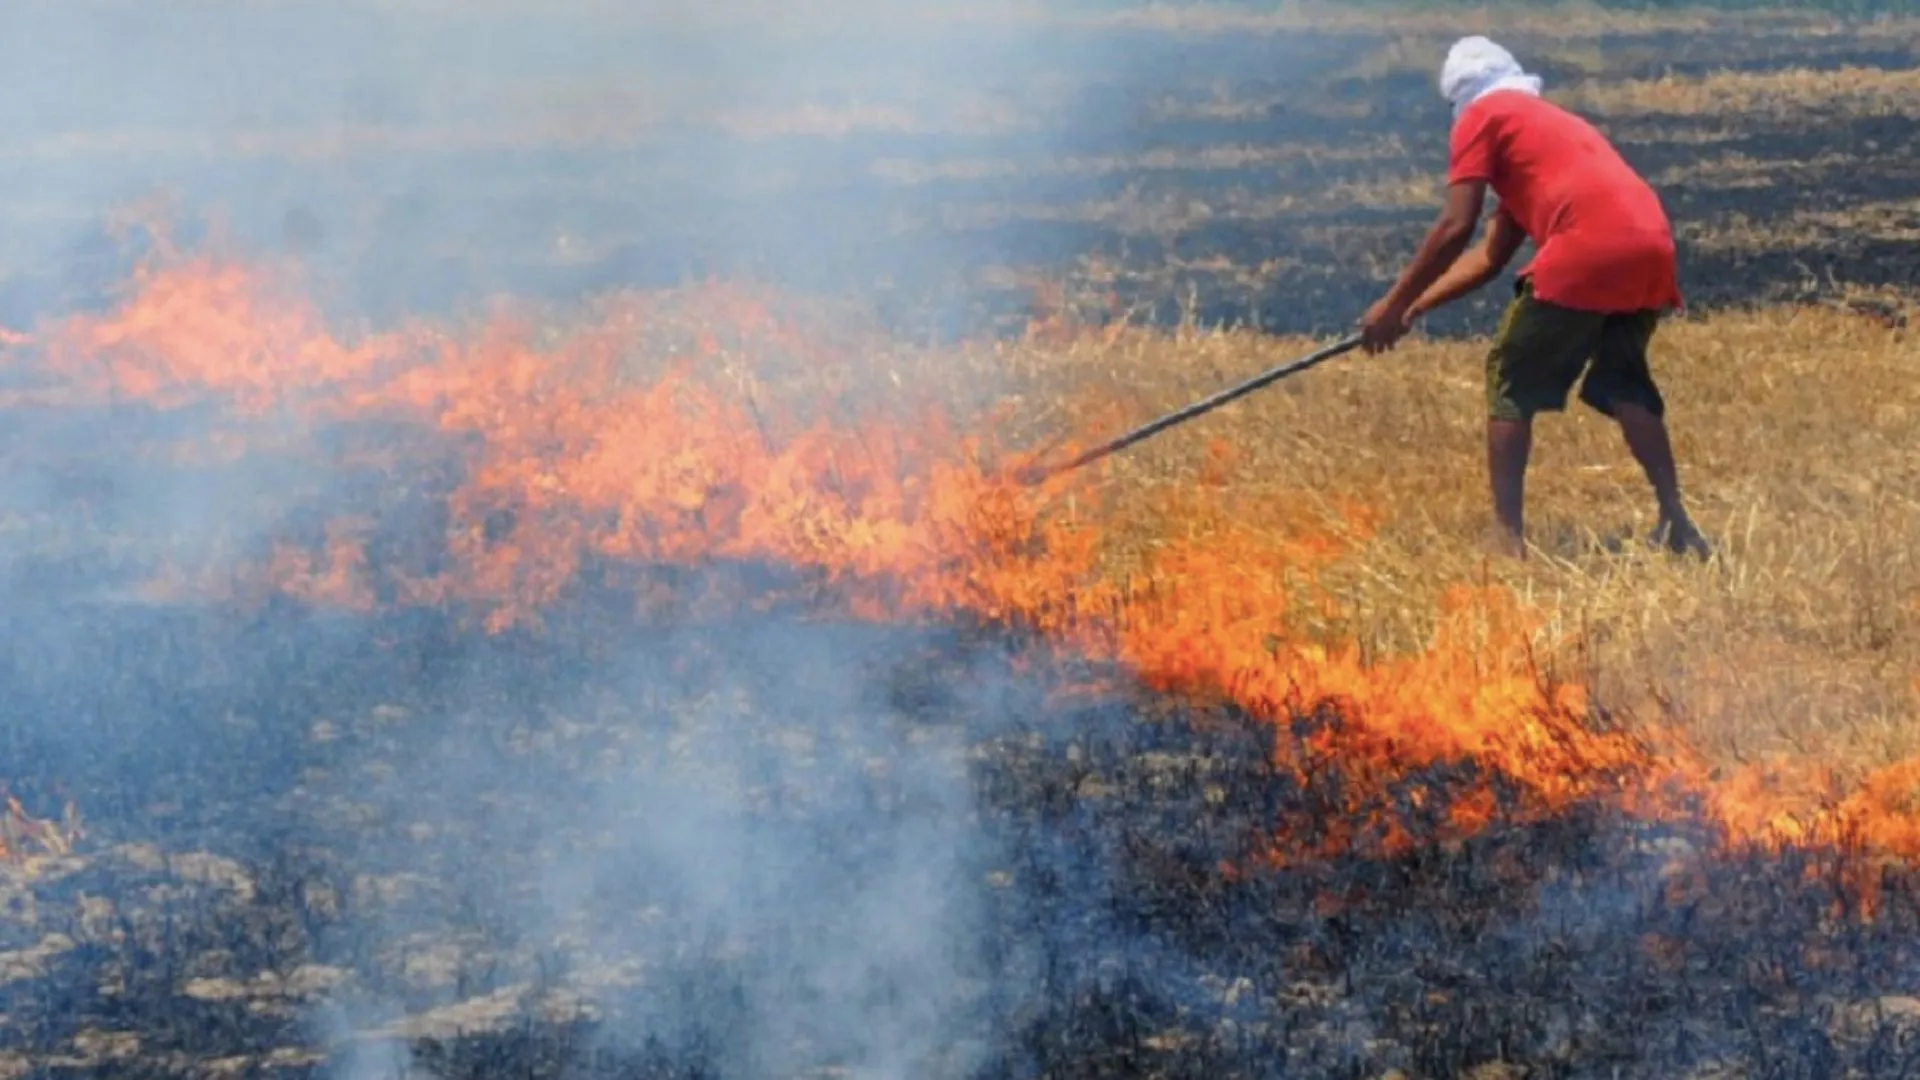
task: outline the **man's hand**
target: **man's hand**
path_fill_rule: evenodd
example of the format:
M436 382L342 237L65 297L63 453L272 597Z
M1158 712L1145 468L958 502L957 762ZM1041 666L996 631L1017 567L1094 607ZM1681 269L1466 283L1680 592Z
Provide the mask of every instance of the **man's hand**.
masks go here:
M1359 326L1365 351L1373 355L1392 349L1397 342L1410 331L1412 318L1409 311L1394 304L1390 296L1376 302L1361 319Z
M1487 185L1485 181L1471 180L1448 185L1446 206L1429 230L1414 258L1397 278L1395 285L1361 320L1362 339L1368 353L1375 354L1389 349L1410 330L1411 310L1426 296L1432 286L1465 252L1478 222ZM1433 304L1422 305L1422 310L1429 310Z

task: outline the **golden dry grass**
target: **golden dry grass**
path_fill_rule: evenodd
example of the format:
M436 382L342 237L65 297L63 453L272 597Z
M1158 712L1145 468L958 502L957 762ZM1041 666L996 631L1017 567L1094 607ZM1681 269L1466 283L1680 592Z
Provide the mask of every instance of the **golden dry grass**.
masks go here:
M1702 76L1671 76L1634 80L1592 80L1548 94L1569 107L1604 116L1623 115L1781 117L1817 111L1863 116L1910 115L1916 110L1916 95L1920 95L1920 69L1887 69L1846 65L1835 70L1718 71Z
M1841 152L1828 152L1809 158L1757 158L1737 151L1698 159L1662 170L1648 179L1658 188L1685 184L1727 190L1759 190L1774 186L1783 174L1791 175L1798 171L1843 169L1858 158Z
M1680 563L1636 546L1613 551L1603 539L1640 537L1652 523L1651 495L1611 425L1581 408L1539 422L1527 504L1535 556L1526 563L1487 559L1480 343L1412 340L1385 358L1347 357L1158 437L1098 467L1069 510L1100 526L1111 573L1137 571L1145 552L1194 528L1180 500L1205 487L1235 523L1294 537L1306 530L1353 538L1349 553L1320 575L1336 602L1290 629L1331 643L1358 642L1376 654L1427 647L1447 589L1489 580L1507 585L1546 617L1536 643L1559 671L1589 677L1612 705L1678 722L1706 752L1726 762L1811 753L1841 769L1868 768L1920 750L1920 476L1911 434L1920 418L1912 334L1834 307L1771 308L1670 323L1657 339L1656 357L1689 498L1720 549L1710 564ZM956 400L1015 402L1014 443L1072 432L1103 438L1310 349L1312 342L1235 333L1114 331L953 352L893 354L884 361L896 385L932 387ZM1378 518L1370 536L1355 530L1355 506Z
M1799 211L1784 217L1758 222L1735 215L1718 220L1688 223L1679 226L1681 234L1698 250L1743 251L1794 250L1820 249L1846 239L1911 242L1920 241L1920 199L1871 201L1840 211Z

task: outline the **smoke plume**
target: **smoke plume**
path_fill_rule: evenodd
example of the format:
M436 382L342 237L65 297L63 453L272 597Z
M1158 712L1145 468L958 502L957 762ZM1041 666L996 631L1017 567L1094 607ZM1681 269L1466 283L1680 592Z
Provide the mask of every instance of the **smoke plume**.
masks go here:
M21 394L1 508L21 526L5 550L15 715L4 758L10 772L65 779L110 838L145 820L245 859L288 859L349 827L355 841L319 856L339 894L308 959L323 970L354 956L379 976L334 976L300 1021L332 1046L340 1080L437 1068L407 1048L543 1010L557 1018L611 1017L596 1052L651 1053L749 1078L840 1066L859 1079L968 1077L991 1065L991 1039L1032 1003L1016 977L1040 946L994 938L990 916L1028 885L1010 878L1011 848L982 808L969 752L1038 705L1040 690L995 665L947 673L967 691L935 721L888 698L935 632L748 618L714 627L627 617L560 643L518 636L479 645L428 620L280 607L237 614L195 590L355 514L376 510L374 557L435 543L436 461L458 470L456 448L373 471L352 462L375 436L314 409L322 364L359 371L420 361L408 335L425 323L453 327L497 292L572 302L600 290L720 273L832 286L851 274L835 225L861 216L864 159L838 151L845 134L906 140L1018 124L1025 68L1042 44L1014 17L975 27L962 5L439 4L392 3L16 4L0 18L0 146L12 198L0 320L28 335L10 366ZM165 370L192 384L192 366L244 369L262 410L157 403L125 374ZM232 252L297 284L263 296L218 260L157 287L141 268L193 262L201 249ZM159 193L173 215L166 235L126 229L119 209ZM907 268L941 260L935 241L918 238L891 256ZM265 794L274 812L234 821L226 799ZM52 400L93 379L111 392L80 409ZM147 587L171 570L187 584L158 597Z

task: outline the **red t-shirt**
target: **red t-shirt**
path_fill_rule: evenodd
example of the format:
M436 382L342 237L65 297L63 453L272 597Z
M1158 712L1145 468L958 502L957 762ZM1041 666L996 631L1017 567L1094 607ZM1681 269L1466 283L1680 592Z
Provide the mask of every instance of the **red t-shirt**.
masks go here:
M1502 90L1485 95L1468 106L1457 119L1450 138L1449 183L1484 180L1535 245L1536 254L1527 270L1536 298L1572 309L1612 313L1680 307L1675 249L1670 224L1656 193L1624 160L1600 132L1583 119L1543 99L1521 91Z

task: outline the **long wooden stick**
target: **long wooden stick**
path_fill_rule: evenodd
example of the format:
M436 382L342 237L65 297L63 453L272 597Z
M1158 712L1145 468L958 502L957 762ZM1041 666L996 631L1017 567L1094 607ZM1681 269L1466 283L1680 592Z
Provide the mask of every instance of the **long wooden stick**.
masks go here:
M1362 343L1361 335L1355 334L1340 340L1305 357L1271 369L1177 411L1166 415L1079 455L1069 461L1049 468L1030 468L1021 475L1024 483L1031 484L1081 467L1131 446L1169 428L1201 415L1275 382L1351 351Z

